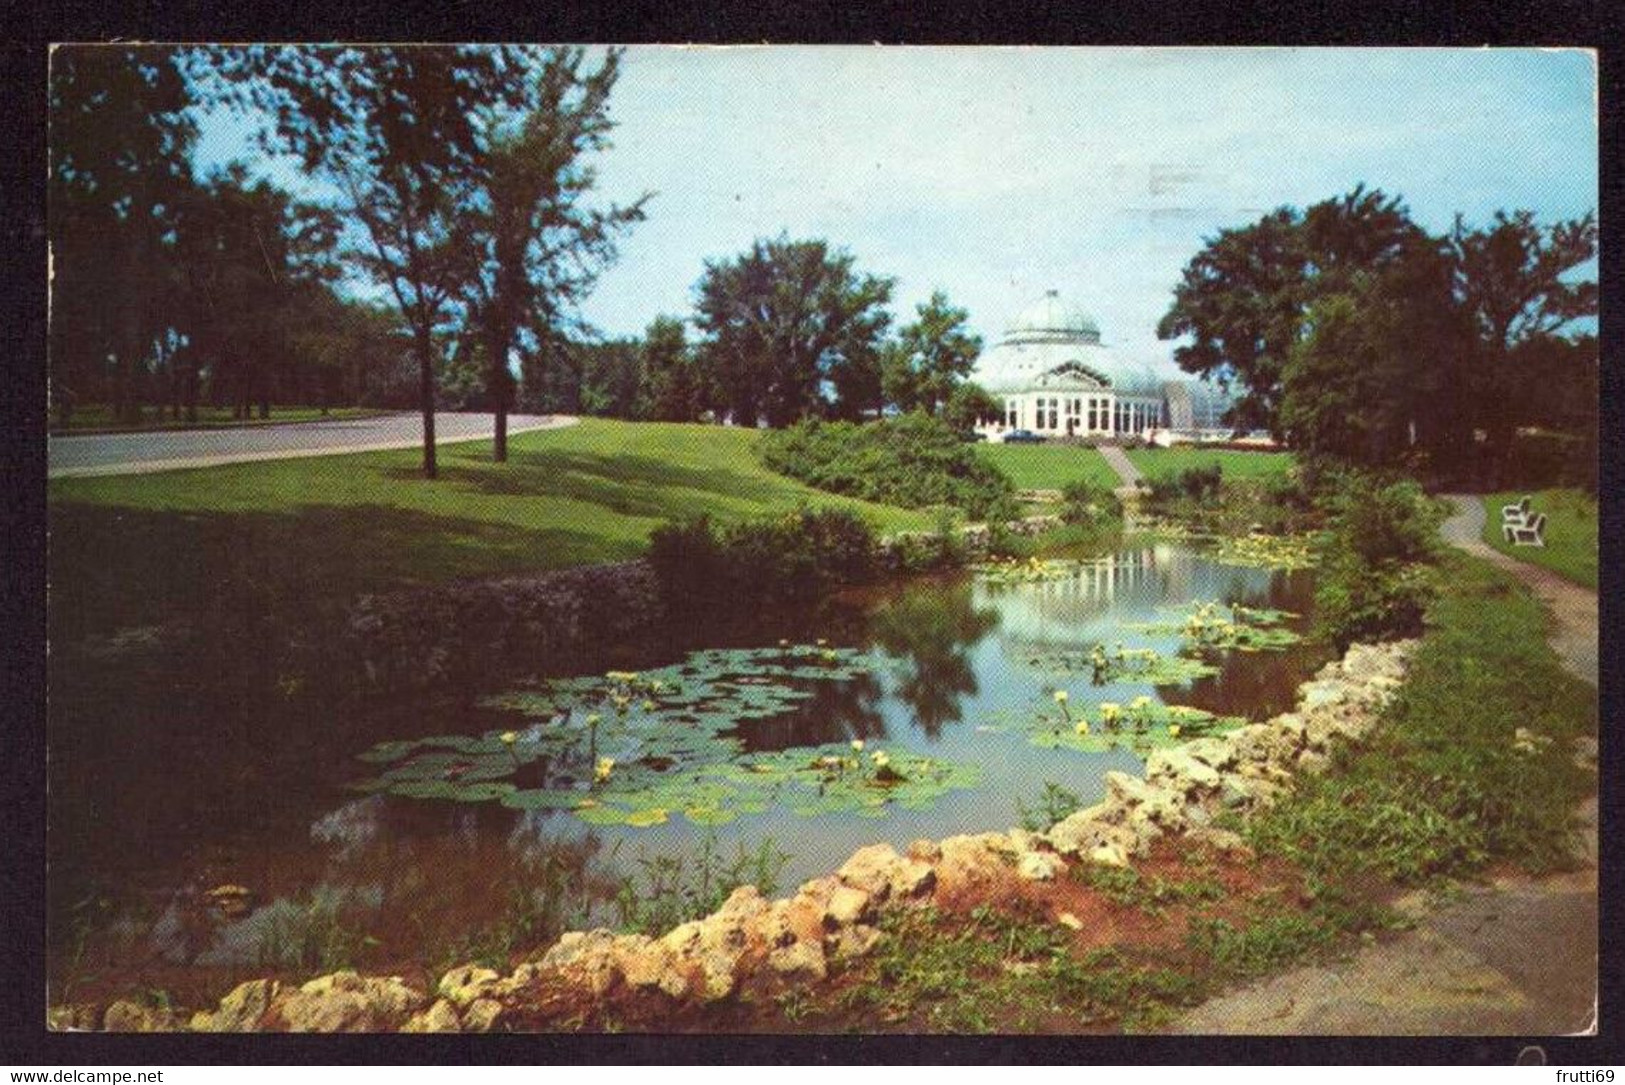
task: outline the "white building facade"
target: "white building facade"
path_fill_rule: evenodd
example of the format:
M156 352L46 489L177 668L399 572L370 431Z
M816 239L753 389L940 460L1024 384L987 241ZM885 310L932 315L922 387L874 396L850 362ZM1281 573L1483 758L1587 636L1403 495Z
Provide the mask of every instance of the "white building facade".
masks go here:
M1088 313L1063 301L1055 290L1012 320L1004 335L979 358L972 378L1002 403L1002 417L979 430L994 440L1013 430L1027 430L1046 437L1110 438L1147 437L1159 431L1196 433L1223 428L1220 419L1229 403L1210 386L1192 379L1170 379L1158 375L1147 365L1122 358L1102 343L1098 324Z

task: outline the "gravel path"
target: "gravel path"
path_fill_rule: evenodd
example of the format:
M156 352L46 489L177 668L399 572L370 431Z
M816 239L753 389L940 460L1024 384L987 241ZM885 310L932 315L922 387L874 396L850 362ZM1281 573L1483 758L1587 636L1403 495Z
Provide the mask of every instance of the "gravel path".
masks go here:
M1578 812L1586 827L1586 865L1577 871L1546 878L1511 877L1463 889L1456 900L1431 908L1418 893L1399 902L1415 918L1416 928L1361 949L1349 959L1322 966L1301 968L1208 1001L1177 1022L1171 1031L1188 1034L1395 1035L1561 1035L1594 1031L1598 968L1597 803L1593 797ZM1456 510L1441 530L1446 541L1519 577L1547 604L1554 622L1548 639L1568 670L1595 685L1597 681L1598 596L1539 567L1511 559L1481 542L1485 513L1477 497L1449 495Z
M48 439L48 476L52 478L138 474L234 463L414 447L422 444L422 417L414 411L366 418L245 427L166 432L54 436ZM489 414L439 413L436 417L436 444L492 437L494 421ZM509 435L575 424L576 418L566 416L509 415Z
M1113 445L1101 445L1098 450L1119 477L1123 487L1133 488L1143 476L1121 448Z

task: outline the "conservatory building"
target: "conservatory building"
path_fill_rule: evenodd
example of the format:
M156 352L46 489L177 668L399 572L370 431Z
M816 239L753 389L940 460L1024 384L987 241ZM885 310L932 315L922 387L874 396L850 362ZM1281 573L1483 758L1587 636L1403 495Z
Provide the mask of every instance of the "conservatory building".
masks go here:
M1221 418L1230 404L1213 386L1191 378L1178 379L1157 374L1149 365L1126 359L1102 343L1098 323L1084 311L1065 302L1054 290L1013 319L1002 337L981 355L972 378L1002 404L1002 417L978 430L994 440L1013 430L1026 430L1047 437L1091 437L1104 438L1179 434L1194 438L1223 430Z

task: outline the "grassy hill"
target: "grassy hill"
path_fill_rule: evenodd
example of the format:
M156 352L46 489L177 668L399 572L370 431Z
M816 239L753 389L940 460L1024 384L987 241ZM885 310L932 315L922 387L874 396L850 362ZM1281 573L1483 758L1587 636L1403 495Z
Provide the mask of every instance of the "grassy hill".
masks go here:
M758 433L730 428L588 419L573 427L512 437L508 464L492 463L489 440L441 446L441 478L431 483L419 477L420 452L407 450L234 465L148 475L57 480L49 483L52 610L78 628L113 628L251 600L284 604L408 585L626 559L643 553L650 532L662 523L705 514L727 522L808 506L853 508L882 532L930 527L922 514L821 493L763 468L752 452Z

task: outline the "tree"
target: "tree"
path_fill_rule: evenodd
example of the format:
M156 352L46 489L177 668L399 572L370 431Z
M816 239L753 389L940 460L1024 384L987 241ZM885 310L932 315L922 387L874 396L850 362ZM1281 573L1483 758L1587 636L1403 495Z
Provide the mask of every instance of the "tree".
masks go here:
M1001 401L974 382L964 381L955 386L943 409L942 416L945 422L958 433L971 433L979 423L1002 417L1003 410Z
M1230 420L1239 427L1267 427L1277 431L1283 373L1291 350L1304 334L1312 306L1320 298L1345 290L1355 274L1380 272L1426 238L1398 198L1358 186L1347 195L1322 202L1301 213L1289 206L1275 210L1248 227L1221 231L1185 267L1172 304L1157 328L1160 339L1190 336L1173 354L1183 370L1212 379L1222 387L1240 389Z
M890 298L893 280L855 272L853 257L820 240L792 241L782 236L775 240L760 240L735 260L709 263L697 287L697 325L706 337L700 348L708 377L716 383L722 403L740 424L752 425L761 419L778 428L807 416L850 416L879 406L878 344L890 318L884 307Z
M187 87L170 51L149 46L68 46L52 52L49 89L50 157L48 229L52 256L51 382L53 395L66 423L74 401L103 393L101 377L109 358L113 366L111 397L116 418L134 422L141 414L138 379L163 334L166 240L173 203L191 182L188 153L196 134Z
M917 320L901 329L897 338L884 354L883 377L886 398L901 410L924 409L930 413L940 415L960 382L969 375L981 350L982 340L966 330L967 310L951 306L945 293L939 290L917 308Z
M1544 363L1564 354L1563 346L1573 342L1573 323L1598 312L1598 284L1573 278L1573 273L1596 257L1598 234L1594 215L1541 227L1530 210L1512 212L1497 211L1491 226L1473 230L1458 216L1448 241L1455 272L1455 295L1477 332L1476 355L1465 388L1479 427L1485 432L1489 462L1497 473L1506 471L1516 428L1531 421L1531 407L1542 400L1555 372ZM1576 369L1573 377L1584 383L1584 373Z
M639 399L636 413L638 417L655 421L696 422L707 408L708 397L693 353L687 341L685 325L674 317L660 316L649 324L639 349Z
M495 416L494 459L506 460L506 422L515 389L509 358L522 328L557 324L560 315L585 296L602 268L615 258L615 234L643 217L642 200L629 207L590 210L581 203L594 184L595 172L581 161L586 153L607 147L607 99L617 77L619 52L611 51L597 71L582 73L583 49L573 48L550 51L537 80L536 105L516 122L495 114L488 118L490 148L478 170L473 203L464 237L472 270L466 277L466 297L472 320L480 328L487 367L487 391Z
M490 132L479 118L531 109L535 50L514 46L315 47L283 46L208 52L215 74L245 89L249 98L275 118L264 139L271 152L296 154L306 171L336 189L341 209L358 229L346 254L356 267L387 291L410 329L419 369L419 402L423 420L425 477L436 477L434 414L437 350L436 337L467 272L466 253L459 248L460 210L489 148Z

